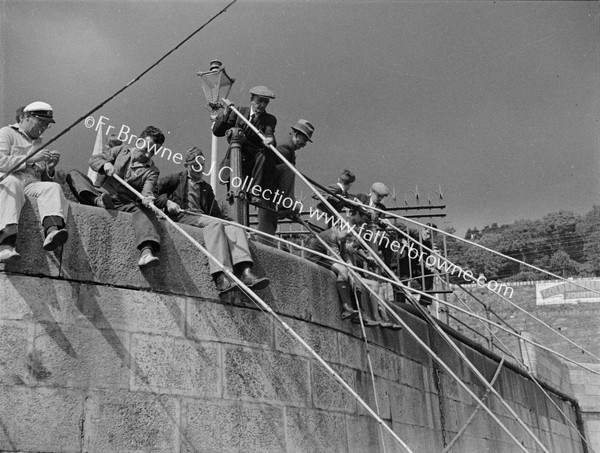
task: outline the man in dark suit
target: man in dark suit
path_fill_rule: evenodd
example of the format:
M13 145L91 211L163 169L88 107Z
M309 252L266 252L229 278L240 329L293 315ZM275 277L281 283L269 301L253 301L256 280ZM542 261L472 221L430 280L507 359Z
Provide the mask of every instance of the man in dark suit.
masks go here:
M246 137L242 147L242 178L250 175L253 179L253 185L259 185L262 189L271 188L273 184L272 177L276 164L274 153L269 149L269 145L276 145L274 134L277 121L276 117L265 111L271 99L275 99L275 94L265 86L257 86L250 89L251 101L250 107L239 107L239 112L255 126L266 138L264 142L243 120L239 118L237 114L228 108L216 118L213 128L214 136L223 137L229 129L236 127L243 130ZM228 150L220 166L221 169L228 167L230 162L230 150ZM223 170L218 173L222 183L228 182L229 178Z
M237 273L244 284L253 289L262 289L269 285L269 280L265 278L260 278L253 274L252 270L253 262L250 252L246 235L241 228L231 225L226 225L218 219L224 218L220 209L211 186L203 180L202 164L204 157L200 149L194 147L187 152L185 164L186 171L161 178L158 183L158 196L155 203L157 207L166 211L172 219L178 222L202 228L207 251L228 269ZM213 260L209 258L209 269L219 293L224 293L234 288L235 284L230 280Z
M299 215L302 208L302 203L295 200L295 174L291 168L279 158L275 156L276 165L272 177L273 187L269 187L276 195L269 200L265 193L264 201L269 209L258 209L258 229L263 232L274 235L277 229L279 215ZM296 151L305 147L308 142L312 142L312 135L314 131L314 127L308 120L300 119L295 125L291 126L291 130L286 141L276 148L291 165L296 166ZM276 247L277 243L269 237L261 236L258 240L264 244Z

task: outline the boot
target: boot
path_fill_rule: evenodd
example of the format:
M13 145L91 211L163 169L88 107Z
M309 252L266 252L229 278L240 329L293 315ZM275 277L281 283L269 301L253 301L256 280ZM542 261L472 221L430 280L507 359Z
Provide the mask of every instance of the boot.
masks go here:
M269 278L261 278L257 276L253 273L251 269L251 265L246 265L241 272L240 278L243 283L250 288L254 290L260 290L266 288L270 283Z
M237 285L233 282L222 272L217 272L212 276L217 290L219 294L223 294L229 291L235 289Z
M358 314L358 311L352 308L351 303L351 291L349 286L347 282L341 281L336 282L337 289L342 305L343 311L341 317L342 319L346 319L354 316Z

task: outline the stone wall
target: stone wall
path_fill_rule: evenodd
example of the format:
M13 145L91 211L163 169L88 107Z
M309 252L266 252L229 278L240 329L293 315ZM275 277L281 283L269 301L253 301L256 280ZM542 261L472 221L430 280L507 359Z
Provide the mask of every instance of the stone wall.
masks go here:
M130 453L177 452L384 452L404 452L386 433L381 437L378 425L274 319L237 292L219 299L208 275L207 260L171 227L163 224L161 266L141 272L136 265L137 253L132 246L131 215L72 204L69 216L70 239L61 251L50 253L41 252L42 237L36 211L28 203L22 217L18 248L24 259L17 265L8 265L0 274L0 451ZM477 408L467 393L433 362L407 331L368 330L369 357L356 325L341 322L333 274L290 254L253 244L257 273L269 275L273 284L260 295L374 408L376 403L367 358L372 362L380 416L416 452L440 452ZM495 387L552 452L584 452L577 431L568 426L538 388L513 367L504 366ZM455 452L504 452L521 451L489 416L481 410L454 447ZM400 316L480 397L486 393L484 387L437 333L419 317L400 308ZM498 368L498 360L456 339L457 343L489 381ZM494 397L487 404L529 451L540 451ZM575 406L554 394L555 401L574 423L576 419ZM201 230L185 227L191 235L201 240Z
M510 300L516 307L486 290L473 285L464 285L471 295L458 288L448 301L458 306L465 302L478 314L502 325L595 371L590 371L562 359L546 350L532 345L496 328L492 329L495 335L493 350L502 356L502 349L507 349L522 357L531 372L539 379L553 385L574 396L580 403L587 438L594 452L600 450L600 375L600 364L579 348L523 312L520 308L536 317L576 344L595 355L600 357L600 302L595 300L600 297L592 292L585 293L575 286L570 293L587 296L569 299L561 303L559 296L551 304L539 297L539 285L563 285L561 280L536 282L510 282L515 292ZM479 332L486 333L480 322L472 317L449 310L460 322L451 319L450 325L473 340L487 344L485 340L468 329L466 325ZM585 280L574 280L583 286L596 287L600 279L593 278Z

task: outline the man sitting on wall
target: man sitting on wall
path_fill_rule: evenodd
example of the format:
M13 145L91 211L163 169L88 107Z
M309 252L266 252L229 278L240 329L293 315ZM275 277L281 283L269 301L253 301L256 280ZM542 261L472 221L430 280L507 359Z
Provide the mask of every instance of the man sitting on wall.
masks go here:
M104 181L101 188L96 188L87 176L76 170L71 171L67 176L66 180L75 196L81 203L91 205L133 213L133 222L136 244L140 252L138 266L142 267L158 265L159 258L155 255L160 249L160 238L158 220L155 214L149 206L155 199L156 186L158 181L159 171L152 160L152 156L163 145L165 138L162 132L154 126L148 126L141 134L134 147L130 147L126 145L117 146L91 157L89 163L91 168L99 174L109 176ZM144 198L141 202L134 194L115 179L110 177L114 174L118 175L135 189L142 193Z
M161 178L158 184L158 197L155 204L159 208L165 210L172 219L178 222L202 228L207 251L228 269L239 275L243 283L252 289L265 289L269 284L269 280L265 278L259 278L252 271L253 262L250 252L246 235L242 228L231 225L226 225L218 219L224 218L221 212L210 184L203 181L202 164L204 157L202 152L199 148L193 147L187 153L185 163L186 171ZM209 269L219 293L224 293L233 289L235 285L212 259L209 259Z
M52 251L66 242L68 235L65 225L65 220L68 210L68 205L60 185L53 181L55 174L55 168L60 158L59 152L43 149L0 182L0 263L13 262L21 258L15 249L19 219L26 196L36 197L45 236L43 250ZM5 172L17 164L39 147L42 141L41 135L54 123L52 107L48 103L38 101L25 106L21 113L17 112L19 122L0 129L0 172Z

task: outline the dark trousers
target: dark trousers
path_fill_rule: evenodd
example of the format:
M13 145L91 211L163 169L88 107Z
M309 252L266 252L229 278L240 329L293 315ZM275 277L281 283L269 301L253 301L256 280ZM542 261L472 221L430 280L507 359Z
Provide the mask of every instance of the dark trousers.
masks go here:
M151 209L130 200L124 200L114 194L110 194L116 210L132 213L135 238L137 248L140 249L147 245L151 246L156 253L160 250L160 244L159 223L157 217ZM102 193L103 189L96 188L88 177L82 173L76 170L72 170L66 177L66 181L74 195L80 203L93 206L97 197Z

